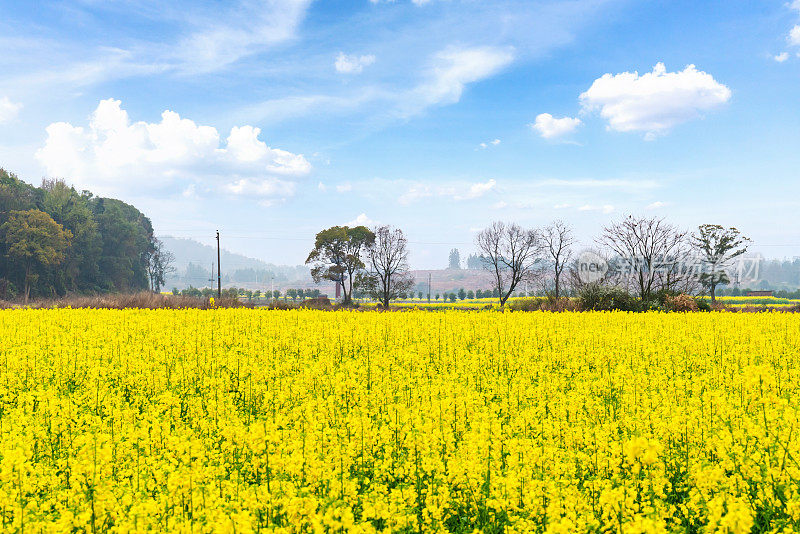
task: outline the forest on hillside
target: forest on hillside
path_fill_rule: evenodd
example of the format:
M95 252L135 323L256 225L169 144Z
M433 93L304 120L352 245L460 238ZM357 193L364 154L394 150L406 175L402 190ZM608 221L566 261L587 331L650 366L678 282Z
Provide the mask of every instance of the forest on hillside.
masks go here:
M0 299L56 298L70 292L88 293L123 292L159 288L169 267L169 256L153 233L151 221L135 207L119 200L94 196L91 192L77 190L60 180L44 180L39 188L22 181L15 175L0 168Z

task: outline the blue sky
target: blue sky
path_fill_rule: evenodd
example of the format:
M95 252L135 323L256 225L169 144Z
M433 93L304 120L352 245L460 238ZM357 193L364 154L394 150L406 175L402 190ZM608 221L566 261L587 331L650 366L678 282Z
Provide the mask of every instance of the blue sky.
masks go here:
M330 225L357 222L393 224L407 231L413 267L444 267L451 246L470 252L475 231L498 219L534 227L558 218L570 222L586 246L607 222L631 213L662 215L686 229L705 222L737 226L754 240L753 249L769 257L800 256L800 56L800 1L723 2L588 0L557 1L487 0L299 0L170 2L85 0L41 3L2 2L0 16L0 164L33 184L44 176L61 177L81 188L130 201L151 217L159 234L192 237L208 243L218 227L228 249L278 263L302 263L315 232Z

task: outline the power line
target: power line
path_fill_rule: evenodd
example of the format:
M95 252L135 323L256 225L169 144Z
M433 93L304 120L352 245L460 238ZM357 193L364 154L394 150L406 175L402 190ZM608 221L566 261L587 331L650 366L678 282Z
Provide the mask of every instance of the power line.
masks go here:
M265 236L241 235L226 235L226 239L261 240L288 241L313 241L315 237L287 237ZM475 244L472 242L434 241L407 241L411 244L430 245L461 245L470 246ZM765 247L800 247L800 243L753 243L752 248ZM207 237L206 235L194 234L188 234L183 236L164 235L165 238L175 237L184 238L203 238Z

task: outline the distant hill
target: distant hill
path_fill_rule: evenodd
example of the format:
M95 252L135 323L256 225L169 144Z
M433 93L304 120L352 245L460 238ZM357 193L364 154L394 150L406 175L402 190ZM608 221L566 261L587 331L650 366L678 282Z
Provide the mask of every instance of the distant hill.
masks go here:
M297 266L277 265L228 251L223 248L221 252L221 260L224 285L241 287L266 288L274 284L274 288L293 287L311 287L313 282L310 276L310 270L305 266ZM201 287L212 285L212 266L216 277L216 248L191 239L162 236L161 239L166 249L173 253L175 257L174 266L176 271L167 281L167 288L176 287L180 289L190 286Z
M265 290L272 288L284 291L289 288L316 288L327 294L333 295L335 291L332 283L315 284L311 278L309 268L303 265L299 266L277 265L222 249L221 254L223 285ZM190 239L165 236L160 238L167 249L175 255L174 265L176 272L167 280L166 289L175 287L180 289L190 286L199 287L214 286L216 273L216 248ZM486 271L478 269L412 270L415 279L415 294L420 291L427 295L428 280L430 274L432 293L457 292L461 287L467 290L490 289L493 283L490 274ZM214 272L212 276L212 263Z

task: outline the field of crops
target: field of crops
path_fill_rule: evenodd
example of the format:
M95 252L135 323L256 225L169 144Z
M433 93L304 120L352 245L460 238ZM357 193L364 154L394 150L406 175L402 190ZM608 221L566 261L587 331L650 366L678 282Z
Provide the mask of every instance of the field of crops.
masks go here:
M529 313L411 312L387 313L247 310L61 310L0 310L0 522L2 531L51 532L154 531L219 532L379 531L522 532L788 532L800 528L800 363L800 314Z

